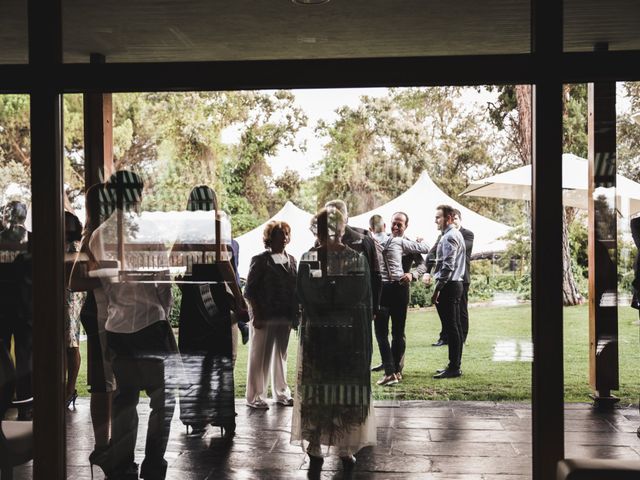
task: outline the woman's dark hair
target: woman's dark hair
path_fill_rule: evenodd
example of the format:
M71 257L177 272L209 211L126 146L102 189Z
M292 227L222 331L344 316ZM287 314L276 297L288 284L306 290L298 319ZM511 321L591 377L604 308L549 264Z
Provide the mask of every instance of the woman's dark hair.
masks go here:
M193 188L190 193L187 205L187 211L210 211L218 209L217 197L213 189L205 185L200 185Z
M268 222L263 232L263 241L265 248L271 248L271 238L274 230L278 230L282 231L286 235L290 235L291 229L288 223L281 221L273 220Z

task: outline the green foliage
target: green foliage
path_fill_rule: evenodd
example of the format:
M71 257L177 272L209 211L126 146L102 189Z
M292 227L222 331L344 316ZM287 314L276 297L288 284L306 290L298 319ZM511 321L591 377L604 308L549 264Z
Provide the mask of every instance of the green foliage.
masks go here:
M179 320L180 308L182 300L182 292L178 285L172 283L172 289L171 287L173 302L172 307L169 314L169 322L172 328L179 328Z
M411 282L410 291L410 300L409 305L415 308L429 306L431 303L431 296L433 292L433 288L431 286L427 286L421 281Z
M531 235L529 222L525 222L512 228L508 233L500 238L508 242L505 252L501 253L501 263L504 268L508 268L511 259L519 259L524 265L528 265L531 257Z
M437 184L448 194L455 197L465 188L471 178L492 174L509 164L503 148L503 139L498 130L489 124L484 111L465 108L462 101L463 89L458 87L434 87L425 88L389 89L386 96L378 98L363 96L358 107L341 107L337 112L338 118L331 124L321 122L316 131L330 139L325 147L325 155L318 165L320 172L317 181L318 200L320 204L331 198L342 198L347 202L351 215L364 212L397 196L413 184L425 169ZM500 204L492 201L473 200L477 206Z
M586 158L588 154L588 141L587 122L588 118L587 105L587 84L565 84L564 89L565 94L564 99L563 126L563 148L564 152L572 153L581 157Z

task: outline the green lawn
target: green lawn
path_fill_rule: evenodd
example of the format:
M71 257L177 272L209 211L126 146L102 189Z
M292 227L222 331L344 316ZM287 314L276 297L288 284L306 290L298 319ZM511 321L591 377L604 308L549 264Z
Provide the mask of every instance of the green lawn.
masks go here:
M439 321L434 308L410 312L407 323L407 352L403 383L384 388L373 385L375 399L396 399L529 401L531 396L531 363L522 359L527 357L527 345L531 337L531 313L529 304L511 307L473 307L470 312L471 322L469 337L463 356L463 377L457 379L437 380L432 379L435 370L447 364L447 347L431 347L439 330ZM565 336L565 399L570 402L589 401L588 366L588 306L565 308L564 328ZM620 390L614 393L621 398L621 404L637 404L640 392L640 356L638 316L636 311L622 306L619 311L620 368ZM235 373L236 395L241 398L245 392L247 357L247 346L240 345ZM297 344L298 338L294 332L291 337L289 349L289 383L294 386ZM80 395L86 395L86 368L83 364L78 384ZM506 361L494 361L494 348L499 341ZM374 364L380 363L376 344L374 348ZM378 374L373 373L372 381L378 380ZM83 341L82 354L85 360L85 345ZM516 353L515 358L508 359L510 353Z

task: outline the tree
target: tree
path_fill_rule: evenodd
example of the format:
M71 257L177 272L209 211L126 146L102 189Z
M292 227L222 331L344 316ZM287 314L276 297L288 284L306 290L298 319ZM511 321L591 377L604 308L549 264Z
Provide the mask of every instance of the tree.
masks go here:
M159 210L180 210L184 208L190 189L197 184L208 184L218 192L222 207L230 211L235 234L239 234L265 220L281 198L274 189L268 158L276 154L281 146L303 149L295 134L306 123L306 117L294 103L293 93L284 91L269 93L247 91L243 92L130 93L113 94L113 117L114 169L133 169L143 177L146 187L143 208ZM30 171L29 107L28 96L19 95L0 96L0 185L5 192L9 183L15 183L28 195L30 188ZM72 199L84 190L83 112L81 95L64 95L65 183ZM229 145L222 141L222 130L234 126L240 131L238 140Z
M532 140L531 124L532 120L531 95L530 85L510 85L496 87L499 92L498 102L488 106L490 116L496 125L507 130L510 141L514 146L520 160L523 165L531 164ZM587 150L587 118L586 85L568 85L564 85L563 121L563 150L579 155L586 156ZM562 217L563 261L563 301L565 305L575 305L581 303L582 299L576 282L571 264L571 247L569 241L569 227L575 216L575 211L571 208L563 208Z
M455 87L427 88L390 89L385 97L377 98L362 96L359 106L342 108L337 111L338 117L332 124L320 123L317 131L328 138L324 157L319 163L321 173L318 178L318 200L320 205L330 198L340 197L346 201L354 215L370 209L398 195L414 183L425 169L437 184L450 196L455 197L466 187L470 178L493 174L510 160L499 147L504 142L497 128L487 122L482 111L466 108L462 101L463 88ZM465 198L464 203L478 205L483 209L495 202Z

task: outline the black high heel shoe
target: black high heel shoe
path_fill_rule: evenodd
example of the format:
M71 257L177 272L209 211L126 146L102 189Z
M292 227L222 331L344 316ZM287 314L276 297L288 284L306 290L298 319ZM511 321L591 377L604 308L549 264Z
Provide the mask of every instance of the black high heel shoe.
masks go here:
M67 399L66 403L66 407L68 410L70 406L73 405L73 410L77 409L76 408L75 405L78 394L77 390L74 390L73 394L70 395Z
M109 445L103 446L94 446L94 450L90 453L89 458L91 469L91 477L93 480L93 466L95 465L102 469L105 475L105 479L107 479L109 474L109 468L108 464L109 458Z

